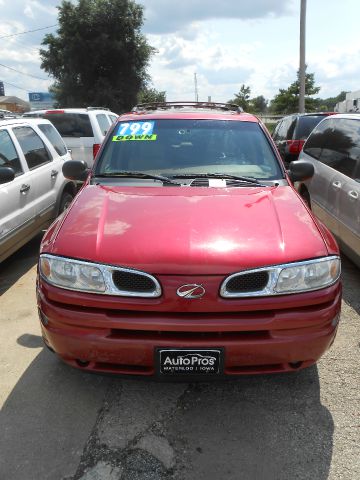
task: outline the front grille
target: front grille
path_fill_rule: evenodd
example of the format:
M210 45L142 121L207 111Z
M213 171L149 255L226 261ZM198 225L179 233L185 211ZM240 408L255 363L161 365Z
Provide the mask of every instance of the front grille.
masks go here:
M124 292L128 292L133 294L140 293L151 293L157 291L157 285L154 279L150 276L135 272L115 270L112 275L113 283L117 289Z
M271 337L270 331L266 330L240 331L220 331L214 332L204 331L200 332L184 331L164 331L142 330L111 329L110 333L106 338L117 339L127 339L125 340L137 339L143 341L150 340L162 343L175 340L184 341L191 341L200 343L204 341L211 342L215 344L224 341L232 341L257 342L270 339Z
M259 271L261 272L256 272L241 274L235 276L230 279L226 284L226 290L230 293L241 293L262 291L266 286L269 279L269 275L267 271Z

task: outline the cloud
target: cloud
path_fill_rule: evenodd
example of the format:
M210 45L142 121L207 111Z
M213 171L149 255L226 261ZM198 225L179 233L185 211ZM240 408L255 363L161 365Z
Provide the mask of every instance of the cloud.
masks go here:
M350 91L359 90L360 55L360 48L357 43L352 45L347 45L343 47L336 46L331 48L319 55L309 55L309 64L308 71L315 72L315 82L321 86L319 97L333 96L332 92L337 91L339 94L341 90Z
M37 50L30 50L24 51L19 49L15 47L16 48L8 48L4 49L0 48L0 57L4 64L13 68L17 69L26 73L31 73L26 70L27 66L25 68L24 63L32 63L35 65L39 65L39 54Z
M144 0L141 2L145 8L145 21L144 30L148 33L164 33L175 32L187 27L190 23L212 19L242 19L244 20L283 16L288 14L290 9L288 0L254 0L250 1L228 0L222 0L222 2L201 0L184 0L180 1L158 0Z
M29 0L26 2L26 6L24 12L24 14L26 10L31 13L30 18L35 18L36 15L45 13L49 15L57 15L58 11L55 5L60 2L51 2L53 1L43 3L36 0Z
M34 19L35 17L34 13L30 5L29 4L25 6L24 12L25 16L27 16L29 18Z
M216 69L206 68L199 68L199 74L203 75L211 85L227 85L225 84L239 85L239 87L242 83L246 83L244 79L248 79L250 74L252 73L252 70L249 66L249 68L238 66L233 67L228 67Z

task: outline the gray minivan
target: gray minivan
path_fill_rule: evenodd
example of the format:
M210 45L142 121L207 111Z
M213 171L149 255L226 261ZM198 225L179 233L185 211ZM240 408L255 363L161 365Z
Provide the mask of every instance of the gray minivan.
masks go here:
M360 267L360 114L338 114L326 118L317 125L308 138L298 160L305 160L313 163L315 172L313 177L298 186L299 192L319 219L329 228L336 237L343 252Z

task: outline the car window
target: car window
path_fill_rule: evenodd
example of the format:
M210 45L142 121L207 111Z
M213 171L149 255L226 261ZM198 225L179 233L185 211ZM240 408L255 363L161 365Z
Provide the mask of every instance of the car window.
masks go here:
M67 149L60 135L53 125L49 124L39 124L38 126L39 128L44 134L53 146L56 152L61 156L65 155L67 153Z
M304 152L340 172L352 178L356 175L357 166L360 160L360 121L355 119L349 119L333 118L323 122L314 129L304 147Z
M115 123L118 117L115 115L109 115L110 119L112 123Z
M19 175L23 173L23 171L20 160L18 157L17 152L9 134L7 130L0 130L0 167L10 167L15 171L15 175Z
M273 139L276 140L280 139L280 137L282 121L279 121L277 125L276 124L272 137L273 135Z
M94 136L92 128L88 114L68 113L51 113L47 114L44 114L43 117L51 122L59 132L62 137L73 137L77 138L84 137L92 137Z
M356 164L356 166L354 170L352 178L357 182L360 183L360 158L358 158Z
M294 127L294 123L296 119L292 116L287 116L289 117L284 117L281 121L279 125L276 133L273 137L277 140L285 140L291 138Z
M189 120L162 119L150 121L134 121L118 123L113 135L106 144L97 166L97 174L115 172L120 170L141 171L166 175L186 173L226 173L236 175L243 175L265 179L276 179L282 176L276 156L265 135L257 123L222 120Z
M30 127L23 126L25 127L17 127L13 129L13 131L17 139L24 154L26 161L28 165L29 169L33 169L51 161L52 159L42 140L36 132Z
M303 140L307 138L310 134L316 125L318 125L320 121L324 119L324 115L310 115L312 116L307 116L299 117L298 122L296 127L295 136L296 139Z
M98 123L101 131L104 137L109 129L110 124L108 118L105 114L97 114L96 117Z
M287 126L286 139L293 139L293 136L295 128L298 122L298 118L296 116L294 119L293 117Z

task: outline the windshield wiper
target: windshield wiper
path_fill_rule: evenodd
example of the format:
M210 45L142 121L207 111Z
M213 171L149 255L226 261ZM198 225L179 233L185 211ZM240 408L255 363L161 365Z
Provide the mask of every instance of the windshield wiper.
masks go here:
M94 177L101 178L122 177L137 178L152 179L161 181L165 184L170 184L180 186L183 184L176 182L165 176L149 174L147 173L135 171L118 171L116 172L105 172L101 174L95 174Z
M172 178L209 178L230 179L237 180L240 182L257 185L258 186L269 186L264 184L263 184L256 179L252 177L240 176L228 174L218 173L186 173L182 174L177 174L172 176Z

